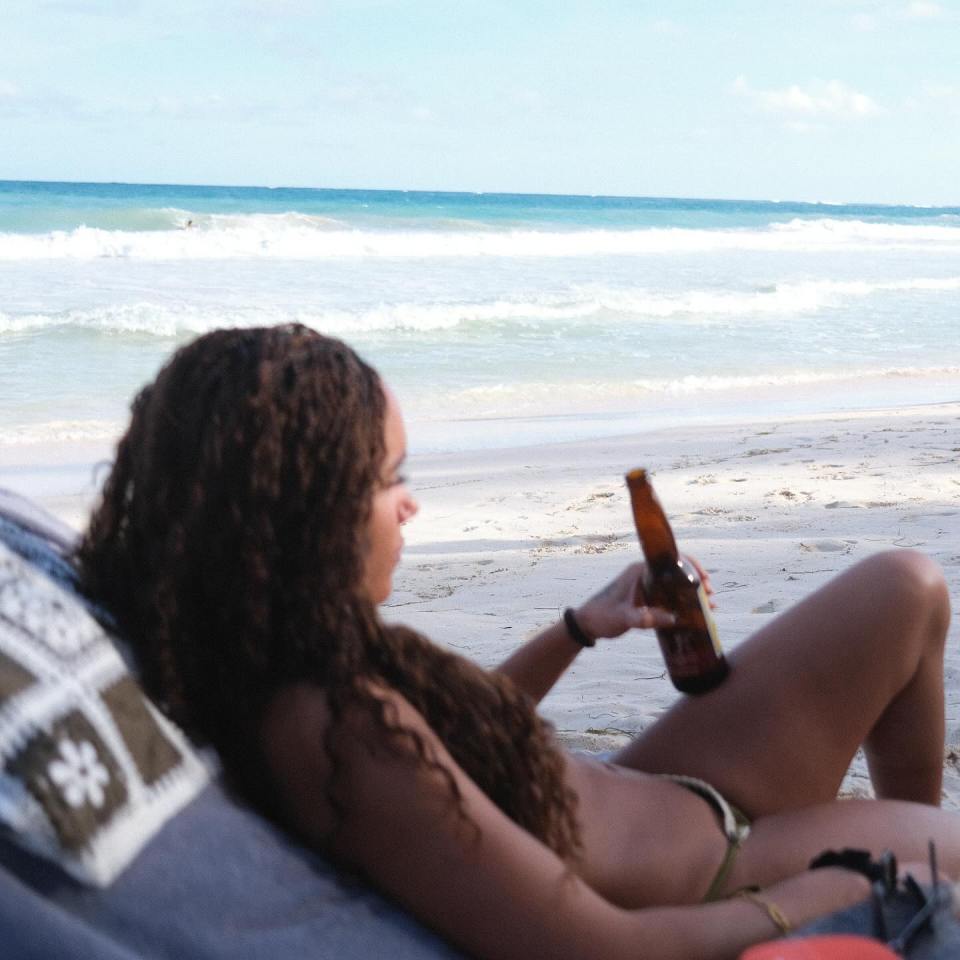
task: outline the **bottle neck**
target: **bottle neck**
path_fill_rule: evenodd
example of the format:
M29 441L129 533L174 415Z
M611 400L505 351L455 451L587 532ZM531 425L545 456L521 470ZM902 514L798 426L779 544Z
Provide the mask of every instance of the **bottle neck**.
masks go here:
M644 555L648 565L652 568L675 564L679 558L677 546L669 523L661 505L651 485L646 470L638 469L627 474L627 483L630 494L634 520Z

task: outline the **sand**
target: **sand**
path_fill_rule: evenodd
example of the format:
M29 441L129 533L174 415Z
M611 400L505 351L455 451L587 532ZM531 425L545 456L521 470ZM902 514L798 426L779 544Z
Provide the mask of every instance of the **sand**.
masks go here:
M495 665L526 637L587 596L639 554L622 475L635 465L649 468L680 545L710 569L717 600L716 619L724 647L731 649L778 613L856 561L878 550L916 548L937 559L946 574L955 611L960 605L960 403L774 421L652 432L637 436L501 451L425 456L410 462L411 484L422 510L408 528L406 551L385 616L408 623L486 666ZM589 749L610 749L650 724L675 698L652 634L636 632L582 654L541 705L566 742ZM955 620L948 641L945 805L960 808L960 626ZM845 794L870 795L865 763L858 756L844 785Z
M649 467L682 547L710 569L717 594L716 617L723 645L730 650L761 625L848 565L880 549L916 548L937 559L946 574L955 611L960 600L960 403L846 414L657 431L626 437L514 449L411 457L409 473L422 511L407 529L407 548L384 616L406 622L485 666L495 665L528 636L599 587L639 554L622 478L627 468ZM568 744L589 749L610 749L655 720L677 695L667 680L653 634L637 632L584 653L543 702L542 709ZM88 465L108 455L108 446L72 449L37 447L0 450L0 484L36 496L66 522L81 526L95 492ZM960 626L956 620L949 635L946 670L947 733L945 805L960 810ZM856 758L843 790L860 796L870 793L864 762Z

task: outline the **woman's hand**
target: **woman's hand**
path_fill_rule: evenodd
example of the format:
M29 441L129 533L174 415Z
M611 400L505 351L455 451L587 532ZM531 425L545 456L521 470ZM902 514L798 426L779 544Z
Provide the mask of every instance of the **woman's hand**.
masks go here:
M642 579L645 568L644 563L634 563L629 566L617 577L579 607L575 612L578 623L589 636L597 638L616 638L632 628L653 628L674 626L675 616L670 612L638 602L645 600L642 585Z
M642 584L645 563L639 562L630 565L616 578L596 594L583 603L575 612L578 623L589 636L597 638L616 638L632 628L646 629L667 628L675 625L676 619L673 613L661 608L647 605ZM694 557L686 557L699 575L705 591L713 608L712 596L713 591L709 575Z
M574 611L577 623L590 639L616 637L633 628L668 628L675 625L676 619L672 612L648 605L642 587L644 563L633 563L606 586ZM561 620L532 637L497 667L497 671L507 676L538 703L583 649L580 644L568 631L565 623ZM707 575L696 561L689 559L701 577L708 595L712 592Z

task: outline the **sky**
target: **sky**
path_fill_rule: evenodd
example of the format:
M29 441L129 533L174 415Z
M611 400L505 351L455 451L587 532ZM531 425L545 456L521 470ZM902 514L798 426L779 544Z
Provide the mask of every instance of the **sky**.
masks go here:
M960 205L960 0L752 0L648 2L641 0L237 0L5 0L0 11L0 179L417 189L876 202Z

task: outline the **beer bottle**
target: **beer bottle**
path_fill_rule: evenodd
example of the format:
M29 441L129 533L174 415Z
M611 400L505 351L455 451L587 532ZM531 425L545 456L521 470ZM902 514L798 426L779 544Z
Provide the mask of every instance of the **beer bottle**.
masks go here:
M636 469L626 474L634 520L646 562L645 578L638 586L637 602L662 608L675 614L677 623L672 627L655 629L671 681L678 690L692 694L703 693L718 685L727 675L729 668L720 646L715 625L699 575L691 563L679 555L674 536L664 511L652 488L646 469Z

